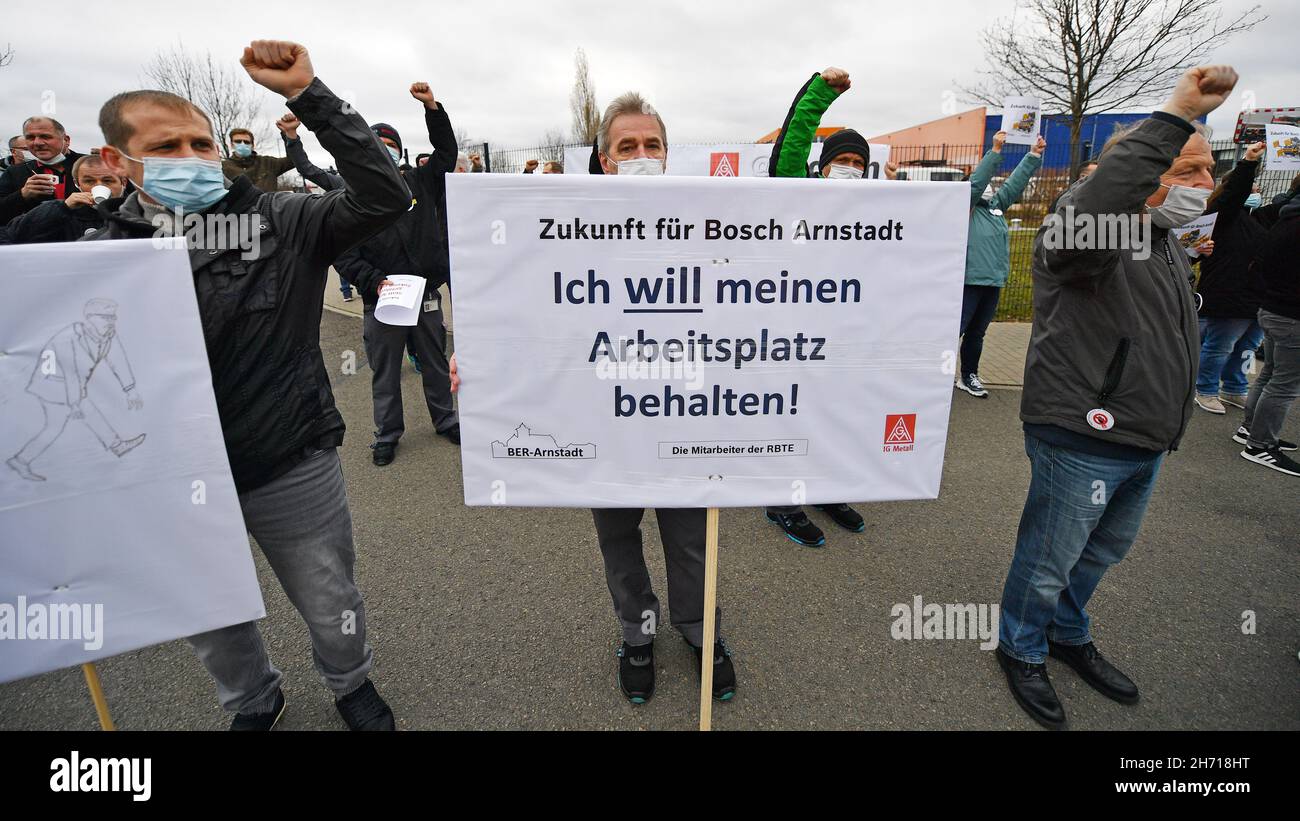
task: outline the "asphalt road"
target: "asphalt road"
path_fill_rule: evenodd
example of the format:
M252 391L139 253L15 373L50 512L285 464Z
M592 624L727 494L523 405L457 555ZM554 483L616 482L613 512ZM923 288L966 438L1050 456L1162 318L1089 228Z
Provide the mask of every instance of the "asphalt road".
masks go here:
M433 434L413 370L405 374L407 432L393 466L371 466L369 372L363 365L355 376L335 376L335 393L350 430L342 451L355 523L359 583L366 598L377 685L395 709L400 728L692 729L697 723L698 687L689 652L675 632L663 627L657 642L658 689L651 703L633 707L620 696L615 681L618 635L588 510L471 508L463 506L457 448ZM738 696L713 710L715 729L1036 729L1011 700L993 656L974 640L894 640L890 631L895 603L998 603L1029 476L1017 415L1019 390L999 390L986 400L956 395L940 499L864 506L866 533L845 534L814 512L829 534L825 549L799 548L753 509L722 511L719 595L723 633L736 654ZM1130 556L1106 576L1091 605L1097 645L1141 686L1143 701L1133 708L1109 702L1055 661L1048 666L1075 729L1300 729L1300 481L1248 464L1229 438L1239 417L1196 414L1182 449L1167 460L1141 534ZM116 722L123 729L223 729L227 724L210 681L185 643L175 642L105 660L98 666ZM261 626L274 661L286 674L286 729L341 729L343 725L312 667L306 630L255 549L268 612ZM97 723L79 668L0 685L0 729L93 729ZM364 364L358 319L326 313L321 334L327 363L351 349ZM648 562L666 608L662 555L651 513L644 524ZM1243 634L1243 611L1255 612L1256 634ZM1300 440L1300 410L1283 435Z

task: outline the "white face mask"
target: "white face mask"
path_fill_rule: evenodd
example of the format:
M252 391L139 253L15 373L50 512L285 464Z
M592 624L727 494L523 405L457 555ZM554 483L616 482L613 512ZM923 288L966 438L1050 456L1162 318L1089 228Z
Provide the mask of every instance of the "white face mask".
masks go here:
M1165 200L1160 206L1148 206L1148 211L1155 226L1160 228L1169 229L1184 225L1200 216L1204 213L1210 194L1210 190L1179 185L1166 186L1162 182L1161 186L1170 188Z
M663 175L665 164L664 160L647 157L626 160L614 163L616 167L616 175Z
M66 158L66 154L60 153L47 160L41 160L33 154L31 156L32 159L36 159L43 164L47 166L55 166L61 164Z
M829 179L861 179L864 175L864 171L848 165L840 164L832 164L828 166L825 177Z

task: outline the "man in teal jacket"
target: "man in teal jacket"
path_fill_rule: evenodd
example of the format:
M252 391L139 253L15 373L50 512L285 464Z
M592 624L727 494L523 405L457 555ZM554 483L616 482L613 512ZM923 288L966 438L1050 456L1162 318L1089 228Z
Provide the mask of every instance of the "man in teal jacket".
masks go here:
M819 74L814 74L798 93L784 121L769 162L769 175L773 177L809 177L862 179L869 163L869 147L865 139L852 129L841 129L824 140L817 175L809 173L808 157L822 116L839 95L848 90L851 85L848 72L831 66ZM770 506L766 512L768 520L778 525L792 542L806 546L820 546L826 544L822 530L811 522L800 505ZM835 523L852 532L862 532L865 528L864 518L846 503L814 506L829 515Z
M978 376L978 368L985 334L995 314L1001 293L1009 274L1009 232L1003 212L1019 200L1029 180L1041 165L1046 142L1041 135L1032 150L1027 153L1004 183L994 192L991 185L992 178L1001 163L1006 133L1000 131L993 137L993 146L971 174L971 207L960 333L963 339L960 350L961 370L957 387L979 398L986 398L988 393Z

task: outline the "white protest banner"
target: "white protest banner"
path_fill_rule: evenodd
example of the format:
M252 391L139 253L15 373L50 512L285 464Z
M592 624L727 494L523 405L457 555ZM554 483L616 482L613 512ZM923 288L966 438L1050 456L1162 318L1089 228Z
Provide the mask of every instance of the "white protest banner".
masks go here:
M1009 96L1004 99L1002 119L1000 130L1006 133L1006 142L1012 144L1035 145L1040 132L1041 102L1038 98L1022 96Z
M1188 256L1194 259L1202 256L1212 236L1218 213L1214 212L1200 217L1185 225L1175 229L1174 234Z
M1266 133L1266 155L1265 170L1270 171L1300 171L1300 126L1275 123L1270 123L1265 125Z
M448 175L451 262L456 278L456 332L465 497L468 505L702 507L927 498L938 494L950 403L963 281L969 192L963 184L741 178L726 186L698 178L558 176L542 187L502 175Z
M676 176L766 177L773 145L755 143L724 143L720 144L670 144L665 175ZM890 152L890 144L869 144L871 161L864 176L871 179L883 179ZM590 147L565 148L565 174L587 174L590 154ZM823 143L814 142L810 151L809 164L817 163Z
M183 247L156 248L152 239L0 247L6 297L0 301L0 463L0 681L29 676L257 618L265 614L218 417L188 256Z

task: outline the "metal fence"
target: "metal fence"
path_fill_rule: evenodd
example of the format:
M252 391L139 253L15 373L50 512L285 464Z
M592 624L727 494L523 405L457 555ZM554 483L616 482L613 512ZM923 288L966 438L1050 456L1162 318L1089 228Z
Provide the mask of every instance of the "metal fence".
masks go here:
M1033 239L1052 201L1069 186L1072 162L1093 157L1100 152L1100 144L1050 144L1044 152L1043 165L1030 181L1019 201L1004 213L1010 228L1010 268L1007 284L1002 294L996 319L1000 321L1029 321L1032 317L1032 282L1030 272ZM930 146L895 146L891 148L890 161L898 165L901 179L949 181L962 179L979 162L987 148L974 145L934 145ZM482 154L488 171L495 173L521 173L528 160L563 160L564 148L590 148L580 143L527 148L500 148L485 143L462 149ZM1228 172L1244 153L1244 148L1228 139L1211 143L1216 160L1215 177L1219 178ZM1265 202L1289 188L1293 175L1285 172L1260 171L1256 178ZM1003 150L1003 160L992 181L995 189L1001 185L1027 152L1028 146L1007 144Z

